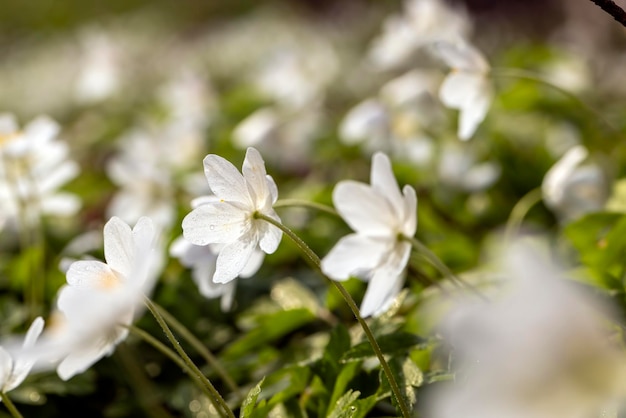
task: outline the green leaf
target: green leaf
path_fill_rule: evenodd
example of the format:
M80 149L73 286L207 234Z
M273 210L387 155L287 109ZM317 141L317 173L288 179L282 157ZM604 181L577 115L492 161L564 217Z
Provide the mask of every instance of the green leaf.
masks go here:
M231 344L224 352L224 357L229 358L238 357L246 354L258 347L276 340L282 337L296 329L314 320L315 316L307 309L302 308L275 312L259 315L256 319L258 324L252 330Z
M357 407L355 406L355 402L358 398L361 392L357 391L348 390L344 395L335 402L334 407L327 416L329 418L353 418L357 412Z
M265 380L265 376L256 386L249 391L242 405L240 412L240 418L244 418L251 417L253 411L255 407L257 399L261 391L261 388Z
M389 364L393 375L400 389L401 395L406 403L412 410L417 401L415 388L421 386L424 381L424 374L408 356L403 358L397 357L390 359ZM380 375L381 389L385 392L391 392L391 388L385 374L381 368ZM397 408L397 400L392 395L392 402Z
M402 354L418 347L423 347L428 344L427 340L414 334L402 332L386 335L376 338L383 354L390 355ZM341 359L343 362L364 360L369 357L376 356L368 340L355 346L343 355Z
M329 404L329 405L333 405L337 402L340 397L344 392L348 384L354 377L360 369L361 363L359 362L350 362L345 365L341 370L336 378L335 383Z
M268 402L260 402L254 410L251 417L265 418L274 407L303 392L308 384L311 373L309 367L295 366L290 367L286 367L267 376L264 381L264 387L262 392L259 396L265 400L269 398Z

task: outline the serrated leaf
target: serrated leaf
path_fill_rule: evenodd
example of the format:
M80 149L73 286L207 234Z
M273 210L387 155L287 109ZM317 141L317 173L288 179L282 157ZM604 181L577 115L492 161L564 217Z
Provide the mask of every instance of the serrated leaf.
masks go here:
M349 390L335 402L334 407L327 416L329 418L352 418L356 415L357 411L357 407L354 403L358 398L361 392Z
M246 418L251 416L256 404L256 402L261 391L262 386L265 380L265 376L259 383L253 388L249 391L247 395L242 404L240 412L240 418Z
M400 389L401 395L409 408L413 409L417 401L415 388L421 386L424 381L424 377L423 373L409 357L400 358L400 356L389 360L389 364L394 378ZM380 374L381 390L391 392L391 387L382 368ZM392 395L392 402L397 408L397 400Z
M380 336L377 341L383 354L390 355L395 355L408 352L410 350L427 344L427 340L414 334L401 332ZM376 356L368 340L355 346L343 355L341 359L342 362L355 361L363 360L369 357Z
M314 314L321 309L321 306L313 292L296 280L292 278L287 278L280 281L273 286L271 293L271 297L282 309L287 310L298 309L302 308L307 309Z

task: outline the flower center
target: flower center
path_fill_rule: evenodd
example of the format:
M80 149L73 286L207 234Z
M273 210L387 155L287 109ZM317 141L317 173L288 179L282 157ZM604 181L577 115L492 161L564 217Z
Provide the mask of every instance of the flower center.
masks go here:
M97 288L101 290L111 291L121 286L121 279L115 272L111 271L102 274L98 277Z

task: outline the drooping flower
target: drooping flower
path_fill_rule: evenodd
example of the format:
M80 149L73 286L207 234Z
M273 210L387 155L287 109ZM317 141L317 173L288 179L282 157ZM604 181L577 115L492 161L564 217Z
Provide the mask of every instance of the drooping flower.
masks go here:
M104 226L104 254L106 263L94 260L77 261L72 264L66 274L68 284L60 289L57 300L57 310L53 315L53 324L44 334L39 351L44 353L48 360L58 363L57 372L62 379L66 380L84 371L103 357L112 353L118 343L124 340L128 334L128 329L124 327L131 324L138 308L143 303L143 297L151 291L160 261L155 248L156 231L150 218L141 218L132 230L128 225L118 218L114 217Z
M458 137L462 140L467 140L471 138L479 125L484 119L493 99L493 89L491 83L487 77L490 67L480 51L473 46L466 42L439 42L435 44L434 52L452 69L440 87L439 96L444 105L450 108L459 110Z
M542 183L542 193L545 204L565 220L575 219L587 213L601 209L607 198L607 188L605 176L599 166L592 164L582 164L588 157L588 150L583 145L576 145L568 150L547 172Z
M392 171L390 160L385 154L377 153L372 158L371 185L353 181L343 181L338 183L333 192L333 201L337 210L342 217L355 232L341 239L322 260L321 266L324 273L334 280L346 280L352 275L369 282L361 308L362 315L367 316L383 313L399 292L403 283L403 271L408 261L412 245L400 236L412 237L415 233L417 225L417 200L415 190L406 184L401 192Z
M0 393L5 393L14 389L22 383L29 373L35 361L30 355L24 356L20 351L29 350L36 342L43 329L44 321L41 317L37 317L32 323L27 332L22 344L21 350L19 348L16 352L6 350L0 346Z
M184 219L182 224L184 236L187 240L196 245L220 244L224 245L219 251L216 263L216 270L213 276L213 283L226 283L237 277L243 271L258 247L265 253L270 254L276 250L282 237L282 231L266 221L256 218L256 214L262 214L280 222L280 219L272 207L278 196L276 184L266 173L264 162L258 151L253 148L248 148L242 168L242 176L230 162L212 153L204 158L204 171L211 190L217 198L193 209Z
M41 116L28 123L23 130L19 130L15 117L10 114L0 114L0 226L6 219L16 219L20 216L28 222L36 222L41 215L71 216L77 212L81 204L79 198L72 194L58 191L60 187L78 175L79 171L78 165L68 158L69 149L66 143L55 139L60 129L57 123L45 116Z
M454 347L454 371L457 377L448 384L442 384L429 398L429 407L425 415L434 418L451 418L461 416L471 418L525 418L573 417L578 418L600 416L626 394L623 382L626 371L626 362L621 348L611 340L606 324L606 305L601 306L569 281L566 273L545 259L546 248L533 248L527 243L517 244L505 253L503 269L497 275L506 278L499 293L488 303L472 301L456 307L440 332Z

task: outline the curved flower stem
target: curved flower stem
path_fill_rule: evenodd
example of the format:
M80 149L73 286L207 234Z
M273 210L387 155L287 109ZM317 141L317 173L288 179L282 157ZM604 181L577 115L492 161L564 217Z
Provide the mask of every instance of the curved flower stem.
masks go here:
M196 376L198 380L202 383L202 387L206 390L216 407L221 416L227 416L231 418L235 418L234 414L225 401L209 380L193 362L176 339L163 317L158 310L150 300L146 297L145 302L148 309L153 315L164 332L166 336L178 354L187 366L187 369L192 371L192 374Z
M365 333L380 363L386 376L404 418L410 418L410 412L401 394L400 389L382 352L371 330L361 315L359 309L354 300L346 289L340 283L330 279L321 271L321 260L313 250L300 238L286 226L270 217L257 212L253 215L257 219L261 219L277 227L294 242L322 276L331 282L340 293L346 302Z
M281 199L274 203L273 208L294 207L301 207L314 209L335 216L339 216L336 210L330 206L320 203L297 199Z
M505 227L504 238L505 243L509 243L511 238L517 233L524 218L531 208L542 200L542 189L539 187L530 191L517 202L513 208Z
M477 289L472 285L464 281L454 274L446 265L443 261L425 245L415 237L408 237L403 235L399 238L410 242L414 249L424 256L427 260L429 262L445 276L449 278L453 284L454 284L458 287L463 287L470 290L474 294L483 300L488 301L487 297L485 296Z
M539 83L552 88L575 102L584 109L592 114L601 121L609 130L615 134L619 134L619 131L605 118L603 114L582 100L581 98L567 90L554 84L545 78L540 74L528 70L515 68L492 68L490 73L496 76L521 79Z
M217 359L205 345L186 327L164 308L152 300L152 303L169 325L185 339L207 362L222 379L231 391L235 393L238 399L242 399L242 395L239 388L233 379L222 366Z
M2 401L5 405L7 409L10 413L13 418L23 418L22 414L21 414L10 399L6 394L5 392L2 392L0 396L0 397Z

